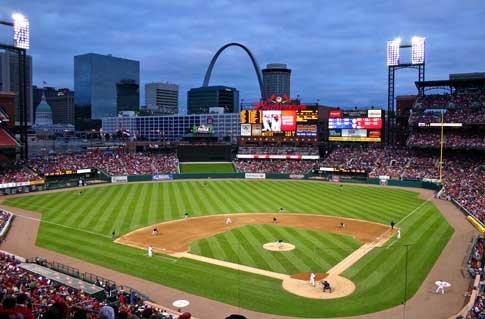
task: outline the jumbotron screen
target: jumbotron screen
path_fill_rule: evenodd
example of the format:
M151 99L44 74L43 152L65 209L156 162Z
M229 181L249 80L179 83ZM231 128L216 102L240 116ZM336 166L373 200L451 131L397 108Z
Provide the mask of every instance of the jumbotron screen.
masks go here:
M298 136L302 137L313 136L317 136L318 128L318 109L293 110L244 110L240 112L241 134L242 137L278 136L293 137Z
M347 111L343 110L331 110L329 113L328 125L329 133L329 141L352 142L382 142L383 115L382 110L351 110Z

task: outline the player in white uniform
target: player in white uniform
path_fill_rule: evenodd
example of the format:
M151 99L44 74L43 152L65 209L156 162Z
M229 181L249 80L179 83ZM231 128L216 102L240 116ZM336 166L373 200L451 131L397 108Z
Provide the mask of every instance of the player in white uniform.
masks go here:
M310 285L314 287L315 287L315 277L316 277L315 273L312 272L310 275Z
M150 246L148 246L148 256L151 257L153 256L153 248Z
M227 217L226 220L225 224L226 222L226 225L232 224L232 221L230 217Z

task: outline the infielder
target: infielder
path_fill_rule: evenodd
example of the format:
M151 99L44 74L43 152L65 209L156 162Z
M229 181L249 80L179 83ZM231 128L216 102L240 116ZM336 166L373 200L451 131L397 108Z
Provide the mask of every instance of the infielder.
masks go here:
M397 239L400 239L401 237L401 233L399 229L396 234Z
M232 224L232 221L230 217L227 217L226 220L225 224L226 222L226 225Z
M148 246L148 257L152 257L153 255L153 250L151 246Z

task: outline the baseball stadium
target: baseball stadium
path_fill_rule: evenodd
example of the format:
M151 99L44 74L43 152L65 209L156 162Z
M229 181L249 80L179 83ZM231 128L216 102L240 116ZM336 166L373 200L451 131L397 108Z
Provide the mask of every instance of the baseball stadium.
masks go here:
M30 318L55 318L56 310L73 319L81 309L96 319L110 305L129 318L294 318L482 318L483 287L480 278L483 273L485 217L485 73L450 74L448 79L433 81L424 80L424 38L413 39L413 62L402 65L388 49L388 108L339 108L310 103L275 94L227 117L236 125L233 135L227 134L218 115L199 116L181 136L160 136L162 131L171 130L163 116L141 117L125 127L112 123L132 120L119 117L103 120L103 129L45 140L31 137L25 121L15 125L14 94L0 93L0 259L2 296L29 296ZM394 80L401 68L417 70L416 95L394 96ZM250 50L240 43L230 43L217 51L206 72L206 86L218 56L229 46L243 48L253 61L259 80L261 73ZM409 46L389 42L388 47L405 50ZM6 300L0 314L10 314ZM448 93L434 93L439 88Z

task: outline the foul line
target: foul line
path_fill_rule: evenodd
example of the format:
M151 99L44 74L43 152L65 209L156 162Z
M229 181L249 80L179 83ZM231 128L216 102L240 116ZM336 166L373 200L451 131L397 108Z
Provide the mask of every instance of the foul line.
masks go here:
M402 223L402 222L411 216L415 213L422 207L430 201L434 196L433 194L432 196L431 196L418 206L412 211L402 219L395 225L398 225Z
M44 220L37 218L24 215L16 213L13 214L17 217L21 217L27 219L34 220L32 221L37 221L41 223L45 223L57 226L62 227L73 230L75 230L87 233L94 235L99 236L106 238L111 238L111 236L98 233L87 230L82 229L69 226L56 223Z

